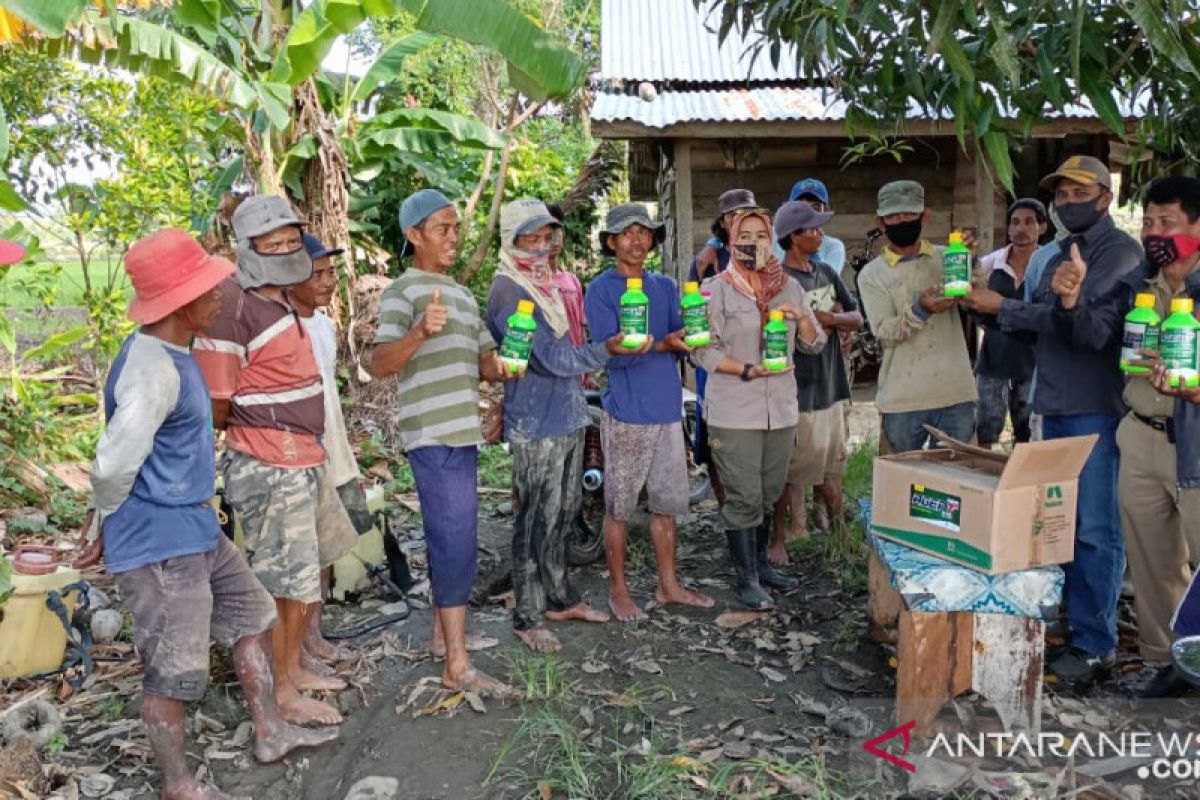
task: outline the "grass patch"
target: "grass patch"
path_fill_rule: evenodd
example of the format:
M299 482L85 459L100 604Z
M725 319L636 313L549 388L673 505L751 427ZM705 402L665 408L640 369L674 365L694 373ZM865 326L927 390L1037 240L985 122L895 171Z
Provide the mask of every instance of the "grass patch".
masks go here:
M561 701L576 690L576 682L567 673L566 665L554 654L539 654L533 653L523 647L519 647L504 655L515 687L522 690L526 700L551 701Z
M843 588L852 591L865 591L867 584L867 555L866 532L858 513L858 500L871 497L874 461L878 454L877 443L867 442L855 448L849 455L843 479L846 518L843 535L828 534L821 536L811 536L793 543L790 547L798 556L816 559L832 574L837 576Z

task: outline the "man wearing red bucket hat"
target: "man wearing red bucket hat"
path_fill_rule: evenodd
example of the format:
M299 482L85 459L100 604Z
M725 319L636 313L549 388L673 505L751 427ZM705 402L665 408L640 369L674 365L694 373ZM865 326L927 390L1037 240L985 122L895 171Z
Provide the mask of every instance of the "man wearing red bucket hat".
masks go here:
M256 757L262 762L277 761L297 747L318 745L336 738L337 728L305 729L284 722L277 712L267 646L269 631L276 622L274 604L241 555L221 533L211 502L215 478L214 443L208 388L190 349L194 336L213 320L221 303L220 283L235 271L228 260L208 255L186 231L167 228L143 239L130 248L124 263L136 294L127 315L142 326L123 343L105 385L104 400L107 424L91 469L94 507L84 527L88 544L76 565L95 563L102 548L107 570L114 575L133 617L135 638L144 663L142 717L146 733L163 773L162 798L227 797L201 787L189 767L184 746L184 703L202 698L207 681L210 639L233 648L234 662L254 720Z

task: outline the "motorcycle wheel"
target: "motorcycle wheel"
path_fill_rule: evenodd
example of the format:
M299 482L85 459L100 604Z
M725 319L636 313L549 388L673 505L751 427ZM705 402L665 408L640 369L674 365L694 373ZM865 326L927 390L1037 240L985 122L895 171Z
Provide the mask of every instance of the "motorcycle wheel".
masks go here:
M603 527L605 511L604 506L603 489L593 492L584 492L583 502L574 523L573 529L567 543L567 560L569 565L573 567L585 566L594 563L604 555L604 542Z

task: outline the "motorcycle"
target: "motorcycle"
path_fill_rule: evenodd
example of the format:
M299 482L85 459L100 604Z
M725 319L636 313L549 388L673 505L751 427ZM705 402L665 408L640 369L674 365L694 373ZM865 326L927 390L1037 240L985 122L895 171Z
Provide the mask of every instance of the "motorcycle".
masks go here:
M585 433L582 482L583 500L567 545L567 559L570 566L583 566L596 562L604 553L603 525L605 510L603 493L604 477L604 456L600 433L601 392L588 390L585 394L591 419ZM697 465L693 452L697 396L684 387L681 411L681 424L685 441L689 479L689 504L693 505L705 499L711 492L711 483L704 467Z

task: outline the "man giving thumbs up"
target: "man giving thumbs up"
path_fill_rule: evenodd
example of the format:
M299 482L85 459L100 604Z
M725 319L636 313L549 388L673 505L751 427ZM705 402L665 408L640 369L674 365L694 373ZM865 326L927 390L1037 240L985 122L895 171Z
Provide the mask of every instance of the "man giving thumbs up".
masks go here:
M511 695L513 689L471 667L468 650L497 645L496 639L467 639L466 607L476 575L477 529L477 451L483 441L480 430L478 385L481 378L492 382L506 380L492 336L481 320L473 294L445 273L457 259L460 236L459 215L450 200L434 189L415 192L402 203L398 218L407 238L400 257L412 255L412 264L382 293L379 325L371 355L371 371L379 379L397 374L399 394L398 431L413 473L421 505L436 610L431 650L435 657L446 657L442 679L445 687L495 695Z

